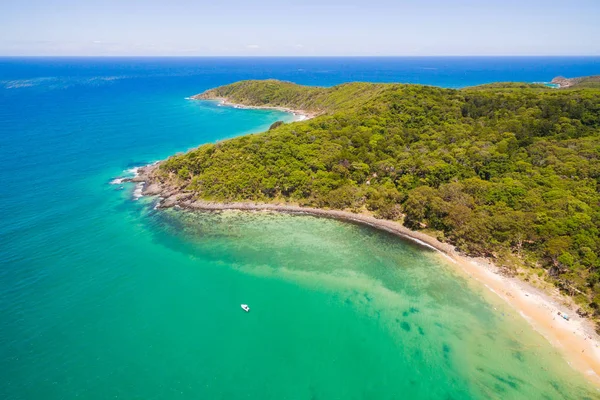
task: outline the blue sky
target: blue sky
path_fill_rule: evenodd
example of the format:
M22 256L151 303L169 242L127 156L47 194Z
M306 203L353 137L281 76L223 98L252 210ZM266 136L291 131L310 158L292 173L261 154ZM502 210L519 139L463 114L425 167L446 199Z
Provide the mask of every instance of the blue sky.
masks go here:
M84 55L259 56L316 56L397 55L412 56L435 55L600 55L600 0L423 0L419 1L391 0L279 0L230 0L226 1L184 0L5 0L0 2L0 55Z

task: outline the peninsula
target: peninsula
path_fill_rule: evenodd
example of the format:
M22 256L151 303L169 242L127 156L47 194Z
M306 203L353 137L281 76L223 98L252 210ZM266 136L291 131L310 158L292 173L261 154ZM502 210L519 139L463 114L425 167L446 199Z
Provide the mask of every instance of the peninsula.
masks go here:
M205 145L141 170L137 180L146 182L144 193L162 196L161 207L181 206L196 209L257 209L308 213L358 221L423 241L460 261L467 271L487 283L493 281L470 261L485 260L511 284L524 281L554 295L545 304L559 309L567 298L578 315L573 315L567 331L580 323L579 339L567 338L549 315L535 317L535 308L525 310L541 333L576 356L582 370L600 372L596 341L583 342L592 335L582 317L595 322L600 313L600 89L575 83L567 90L558 90L540 85L505 83L456 90L416 85L351 83L328 88L300 86L292 83L269 80L239 82L198 94L195 99L218 99L229 104L292 110L313 116L312 120L278 125L269 131ZM513 294L505 298L523 311L523 300Z

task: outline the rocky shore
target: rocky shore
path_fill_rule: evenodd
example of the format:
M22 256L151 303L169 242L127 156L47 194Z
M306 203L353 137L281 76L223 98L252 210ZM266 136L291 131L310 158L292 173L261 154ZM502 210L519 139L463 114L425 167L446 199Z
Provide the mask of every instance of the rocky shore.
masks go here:
M600 74L595 76L590 76L571 78L567 78L560 76L554 78L550 83L555 84L561 89L576 87L587 87L600 88Z
M559 86L559 88L567 88L572 86L576 84L578 80L578 78L571 79L560 76L559 77L555 77L550 83L555 84Z

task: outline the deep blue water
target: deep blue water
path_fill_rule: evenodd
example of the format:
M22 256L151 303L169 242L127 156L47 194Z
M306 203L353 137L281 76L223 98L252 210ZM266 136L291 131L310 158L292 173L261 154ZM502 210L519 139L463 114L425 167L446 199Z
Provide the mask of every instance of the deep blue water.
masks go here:
M123 340L108 322L75 327L88 316L98 321L111 321L101 304L111 304L111 316L119 312L118 301L107 300L118 294L135 303L141 300L131 282L143 282L151 275L153 284L161 281L161 268L177 259L182 264L191 257L183 246L147 218L148 206L131 200L131 188L121 191L108 183L123 171L205 143L265 129L274 121L291 117L275 111L240 110L184 99L206 89L244 79L275 78L310 85L328 86L350 81L419 83L453 88L500 81L545 82L560 74L567 77L600 74L600 58L581 57L577 58L428 58L121 58L0 58L0 277L0 398L74 398L76 387L88 398L105 398L116 393L98 391L93 376L75 378L64 371L80 369L73 360L77 347L68 347L76 338ZM106 369L101 382L107 389L119 384L108 377L115 371ZM168 256L156 250L161 245L175 252ZM63 357L51 357L50 346ZM88 347L101 357L103 350L92 347Z
M58 88L75 85L102 85L102 78L133 80L138 87L143 85L150 91L166 90L165 85L168 81L171 93L176 85L182 94L243 79L258 79L275 78L303 84L328 86L351 81L414 83L456 88L494 82L510 81L523 82L546 82L559 75L569 77L593 75L600 73L600 57L380 57L280 58L117 58L0 58L0 80L5 88L15 85L5 81L40 79L29 84Z

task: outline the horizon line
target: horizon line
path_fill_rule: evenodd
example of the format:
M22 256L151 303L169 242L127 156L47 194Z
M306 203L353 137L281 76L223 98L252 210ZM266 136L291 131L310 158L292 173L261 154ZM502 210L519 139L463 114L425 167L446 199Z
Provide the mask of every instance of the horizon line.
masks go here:
M600 58L600 54L562 55L553 54L545 55L444 55L4 55L0 54L0 58L468 58L472 58L476 57L483 58L549 58L553 57L592 58Z

